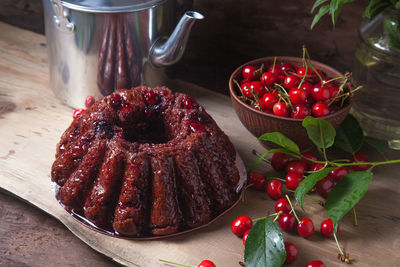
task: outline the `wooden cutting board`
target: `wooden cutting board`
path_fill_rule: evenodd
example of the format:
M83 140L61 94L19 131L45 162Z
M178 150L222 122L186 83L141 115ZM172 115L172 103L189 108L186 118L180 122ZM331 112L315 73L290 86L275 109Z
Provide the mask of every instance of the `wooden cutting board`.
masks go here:
M238 215L247 215L255 218L273 210L273 201L267 198L265 193L248 190L245 200L230 212L208 227L182 236L152 241L132 241L110 237L93 231L79 224L64 211L55 199L50 184L50 168L54 158L55 148L60 136L70 123L73 110L56 99L49 87L49 79L45 37L0 23L0 187L12 193L60 220L69 230L94 249L125 265L136 266L166 266L157 259L165 259L187 264L197 264L205 258L211 259L219 266L237 266L243 257L243 243L230 232L230 224ZM353 227L351 215L346 217L340 226L339 239L354 260L354 266L398 266L400 245L400 207L399 194L400 190L399 165L376 169L373 183L370 190L357 207L359 223L358 227ZM256 157L250 152L254 149L260 152L264 151L257 141L242 125L233 111L229 98L197 86L180 81L170 81L167 85L174 90L188 93L200 102L229 136L247 165L251 165ZM284 234L286 240L295 243L299 250L299 260L292 266L304 266L307 261L320 258L328 266L337 266L341 264L337 259L337 250L334 240L323 238L318 231L319 223L327 217L322 208L315 205L306 205L307 216L313 218L317 232L307 240L292 234ZM266 166L263 171L271 176L277 175ZM388 156L400 158L400 152L391 152ZM369 156L373 158L378 156L370 152Z

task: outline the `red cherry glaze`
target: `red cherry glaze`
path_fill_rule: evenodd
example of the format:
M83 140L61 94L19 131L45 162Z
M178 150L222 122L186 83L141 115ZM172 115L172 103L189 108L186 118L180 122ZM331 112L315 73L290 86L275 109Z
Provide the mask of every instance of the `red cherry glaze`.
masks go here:
M277 171L280 171L285 169L290 159L289 155L279 152L274 152L270 161L271 162L271 166Z
M344 166L340 167L337 167L333 170L330 172L329 176L333 178L336 182L339 181L349 174L349 170Z
M242 71L242 75L243 79L247 79L247 80L251 81L255 80L256 76L256 73L257 67L249 65L247 66L245 66Z
M186 109L191 109L196 106L197 103L194 99L190 97L185 95L183 98L182 103L183 103L183 107Z
M265 93L260 101L260 103L262 110L267 110L269 111L273 109L274 104L278 102L279 101L279 97L277 93L275 92L269 92Z
M321 261L317 260L313 260L313 261L308 262L305 267L326 267L326 265Z
M255 172L253 172L248 175L248 183L249 185L252 184L251 188L255 190L264 190L267 182L267 180L265 176L263 174Z
M352 159L351 163L352 162L369 162L369 160L366 155L365 155L361 153L356 153ZM355 165L350 167L355 171L364 171L368 169L372 165Z
M290 115L290 111L286 103L282 102L278 102L274 104L273 109L273 113L278 116L287 117Z
M72 115L73 119L74 119L79 116L84 112L84 109L76 109L73 113L73 117Z
M301 80L295 75L291 74L288 74L284 79L284 84L285 88L289 89L289 90L293 88L298 87L298 84L299 86Z
M291 190L296 190L298 186L303 179L303 176L295 172L288 172L286 176L286 187Z
M294 106L294 110L291 114L291 117L297 119L304 119L306 117L311 115L311 109L310 109L306 106L302 104L299 104Z
M266 87L272 88L274 85L274 83L279 83L280 80L277 74L269 72L266 72L261 75L261 80Z
M191 131L195 133L200 132L204 132L205 128L204 124L202 124L198 122L192 122L191 124L190 122L190 127Z
M253 223L250 217L246 216L240 216L232 222L231 226L231 230L236 236L241 237L243 236L246 231L250 229L253 225Z
M307 97L307 93L305 90L299 89L292 89L289 93L289 97L293 105L302 104L304 104Z
M291 207L288 200L285 198L281 198L277 200L275 204L275 212L277 213L281 211L283 212L281 213L289 213L291 211Z
M327 237L331 237L333 236L334 228L333 223L331 219L326 219L328 220L325 220L321 223L320 230L323 235ZM337 232L339 232L339 224L337 227Z
M297 230L299 235L303 237L307 237L311 236L314 232L314 225L312 221L308 218L305 217L301 219L299 224L297 226Z
M250 229L246 231L243 235L242 239L243 245L245 245L248 235L250 231Z
M281 181L277 180L271 180L267 185L267 193L272 199L276 200L282 197L283 195L283 190L282 192L283 186L283 185Z
M297 248L294 244L289 242L285 242L286 258L285 263L289 263L288 264L293 262L296 261L296 260L298 256L298 252Z
M157 103L159 99L158 95L153 91L151 90L147 92L146 92L145 96L144 96L148 104L153 105L157 104Z
M307 169L308 165L306 161L302 160L293 160L289 162L286 167L286 173L294 172L297 173L302 176L305 172Z
M95 98L92 96L87 96L85 100L85 107L88 108L92 106L95 102Z
M284 213L279 217L278 222L279 226L284 230L288 232L292 232L296 227L297 226L297 222L294 215L292 214Z
M313 87L311 91L311 96L317 101L324 101L329 99L330 97L330 89L327 87L322 87L318 85L317 85Z
M212 261L208 260L204 260L197 266L200 267L216 267L216 266Z
M330 110L326 103L321 102L317 102L313 105L312 110L312 114L316 117L321 117L326 116L330 114Z
M327 198L330 192L334 186L334 182L332 177L328 176L317 182L316 187L316 192L321 196L325 198Z

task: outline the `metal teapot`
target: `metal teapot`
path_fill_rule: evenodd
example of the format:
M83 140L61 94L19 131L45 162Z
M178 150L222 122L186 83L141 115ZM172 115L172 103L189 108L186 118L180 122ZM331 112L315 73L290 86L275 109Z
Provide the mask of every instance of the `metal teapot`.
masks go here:
M183 55L192 26L195 21L204 18L199 12L189 11L184 14L174 29L176 9L176 1L170 0L43 0L45 21L45 28L49 56L50 76L51 86L55 94L61 101L74 108L83 107L84 101L87 96L93 96L99 98L121 88L129 88L139 85L157 86L155 77L160 75L164 67L176 63Z

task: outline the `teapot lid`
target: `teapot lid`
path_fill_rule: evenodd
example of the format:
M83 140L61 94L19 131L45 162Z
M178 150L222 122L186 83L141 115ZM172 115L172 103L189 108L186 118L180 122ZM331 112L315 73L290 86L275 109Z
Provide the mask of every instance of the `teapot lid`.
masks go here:
M137 11L150 8L159 4L168 0L61 0L63 6L73 10L81 11L85 12L102 13L119 13Z

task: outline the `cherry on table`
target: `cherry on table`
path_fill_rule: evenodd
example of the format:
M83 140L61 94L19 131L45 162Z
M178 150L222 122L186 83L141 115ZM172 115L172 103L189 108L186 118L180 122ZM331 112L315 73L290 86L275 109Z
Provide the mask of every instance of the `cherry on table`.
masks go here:
M242 75L243 79L247 79L247 80L251 81L255 80L256 76L256 73L257 67L249 65L248 65L244 67L242 71Z
M320 230L323 235L327 237L332 237L334 230L334 228L333 223L331 219L326 219L328 220L325 220L321 223ZM337 232L339 232L339 225L337 225Z
M290 156L281 152L274 152L270 161L271 165L276 171L280 171L285 169L290 159Z
M278 222L279 226L284 230L288 232L292 232L296 227L297 226L297 222L295 217L293 214L285 213L279 217Z
M305 267L326 267L326 265L321 261L317 260L313 260L313 261L308 262Z
M303 179L303 176L298 173L294 172L288 172L286 176L286 187L291 190L296 190L300 183Z
M300 174L300 175L304 175L305 171L307 170L308 164L303 160L293 160L289 162L286 167L286 173L294 172Z
M307 97L307 93L305 90L299 89L292 89L289 93L289 97L293 105L302 104L304 104Z
M272 110L274 105L279 101L279 98L278 93L274 92L268 92L264 94L260 102L261 109L264 110Z
M327 198L330 192L334 186L334 182L332 177L328 176L317 182L316 187L316 192L321 196L325 198Z
M359 163L365 162L369 162L369 160L366 155L365 155L361 153L356 153L353 157L351 162L355 163L361 162ZM349 166L355 171L364 171L370 168L371 165L355 165L353 166Z
M253 172L249 174L248 179L248 184L252 184L251 188L255 190L264 190L267 182L267 180L265 176L263 174L255 172Z
M283 190L282 192L283 187L283 183L281 181L277 180L271 180L267 185L267 193L272 199L276 200L282 197L283 195Z
M204 260L197 266L200 267L216 267L216 266L212 261L208 260Z
M326 116L330 114L330 109L326 103L322 102L316 102L312 107L312 114L316 117L321 117Z
M349 174L349 171L347 167L343 166L339 167L335 167L329 174L329 176L333 178L336 182L339 181Z
M231 226L231 230L236 236L241 237L245 234L244 233L252 227L253 223L250 217L246 216L240 216L232 222Z
M314 232L314 225L312 221L308 218L304 217L305 218L302 218L297 226L297 230L299 235L303 237L307 237L311 236Z
M285 242L286 258L285 263L289 263L288 264L293 262L296 261L296 260L298 256L298 252L297 248L294 244L289 242Z
M273 113L278 116L287 117L289 116L290 112L290 111L286 103L282 102L278 102L273 105Z
M243 235L242 239L243 245L245 245L248 235L250 231L250 229L246 231Z
M277 200L275 204L275 211L276 213L280 212L285 213L289 213L291 211L291 207L288 200L285 198L281 198Z
M291 114L291 117L297 119L304 119L306 117L311 115L311 109L309 109L306 105L300 104L294 106L294 110Z
M76 109L73 113L73 117L72 115L73 119L74 119L79 116L84 112L84 109Z

